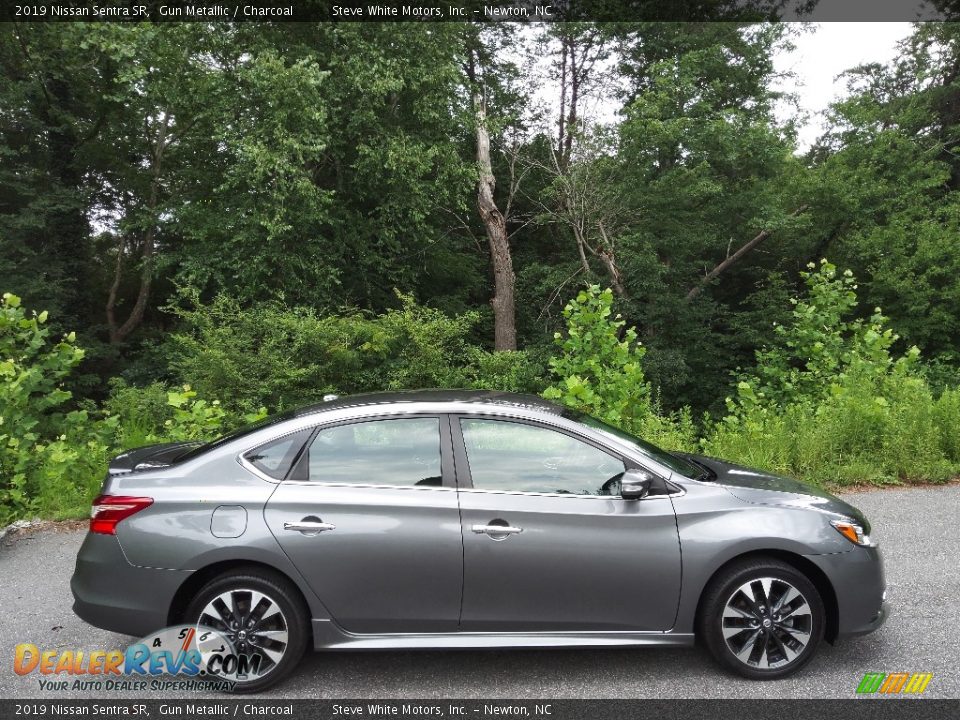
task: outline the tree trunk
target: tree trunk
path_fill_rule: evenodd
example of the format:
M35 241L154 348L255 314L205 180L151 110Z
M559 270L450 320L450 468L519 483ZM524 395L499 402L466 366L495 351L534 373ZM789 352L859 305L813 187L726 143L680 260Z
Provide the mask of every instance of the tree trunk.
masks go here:
M602 222L598 222L598 227L604 244L597 254L602 263L607 271L611 284L611 288L618 297L623 298L627 296L625 288L622 281L622 275L616 263L616 258L613 246L608 237Z
M513 350L517 349L516 336L514 287L515 280L505 218L496 205L494 198L495 181L490 156L490 142L483 99L475 94L474 103L476 126L477 160L479 173L477 202L479 213L485 227L490 250L494 282L494 295L491 301L494 314L494 347L496 351Z
M686 301L691 302L699 296L707 285L732 266L738 262L751 251L764 241L771 235L771 231L764 230L746 243L707 273L702 280L689 291L686 296ZM809 206L803 205L790 214L790 217L794 217L805 211Z
M120 286L122 270L122 257L124 242L120 245L113 284L112 284L105 309L108 323L111 344L120 344L142 323L149 298L152 284L152 264L156 238L156 228L163 155L167 145L167 134L169 127L169 118L164 118L151 151L152 159L152 178L147 206L150 224L145 233L141 253L141 263L140 284L134 305L127 319L122 325L118 325L115 311L117 294Z

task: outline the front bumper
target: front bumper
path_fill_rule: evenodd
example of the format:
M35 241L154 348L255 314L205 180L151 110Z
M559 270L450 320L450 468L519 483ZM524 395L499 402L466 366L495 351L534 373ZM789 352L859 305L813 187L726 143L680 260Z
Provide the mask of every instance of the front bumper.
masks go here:
M889 613L890 606L885 597L884 592L884 598L881 602L880 610L873 620L860 627L842 634L843 637L852 637L871 633L878 629L885 623Z
M76 567L71 580L75 614L91 625L115 632L140 637L166 626L170 607L176 591L189 576L188 571L147 568L131 565L127 560L115 536L88 533L78 553Z
M824 573L834 589L837 608L837 637L840 638L867 634L876 630L885 622L889 612L889 605L886 600L886 588L883 561L878 547L855 547L850 551L832 554L806 556L809 560L816 564Z

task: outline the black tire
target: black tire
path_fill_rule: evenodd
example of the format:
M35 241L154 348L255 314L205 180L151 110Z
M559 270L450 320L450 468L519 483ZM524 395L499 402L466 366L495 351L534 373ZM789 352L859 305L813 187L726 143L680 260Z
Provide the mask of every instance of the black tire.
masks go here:
M282 618L277 621L275 613L270 621L275 629L281 621L286 628L286 645L279 662L272 662L269 670L256 679L235 683L233 692L240 694L261 692L283 680L297 665L305 652L310 636L309 612L298 590L289 580L278 574L258 567L244 567L229 571L208 581L190 602L185 612L185 623L198 624L206 607L219 596L236 590L240 605L247 590L260 593L278 606ZM260 652L251 646L245 651L253 653ZM211 622L204 622L206 626L215 627Z
M813 658L823 637L825 624L825 610L820 594L808 578L789 564L772 558L757 557L745 560L722 570L709 584L703 595L697 620L697 634L719 664L728 670L749 679L768 680L783 678L799 670ZM741 657L734 651L740 647ZM799 598L784 587L799 594Z

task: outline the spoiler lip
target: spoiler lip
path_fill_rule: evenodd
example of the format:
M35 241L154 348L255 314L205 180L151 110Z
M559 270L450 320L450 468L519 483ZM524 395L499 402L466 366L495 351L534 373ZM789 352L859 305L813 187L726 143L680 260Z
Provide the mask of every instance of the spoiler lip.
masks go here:
M118 455L111 460L108 467L108 475L113 476L125 475L133 472L149 470L170 466L174 464L179 456L188 450L201 445L201 441L184 441L158 444L132 449Z

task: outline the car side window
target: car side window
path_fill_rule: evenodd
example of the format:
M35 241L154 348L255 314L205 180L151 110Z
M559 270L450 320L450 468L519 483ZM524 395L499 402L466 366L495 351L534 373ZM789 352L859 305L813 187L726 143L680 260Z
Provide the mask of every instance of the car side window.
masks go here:
M365 421L321 429L309 448L308 468L309 481L321 483L388 485L437 487L442 486L439 418L408 418Z
M567 434L550 429L511 421L461 418L460 422L474 489L582 495L618 496L620 492L620 479L626 468L621 460Z
M312 433L312 429L308 429L290 434L264 444L244 454L244 458L261 472L274 479L281 480L286 476L290 468L306 441Z

